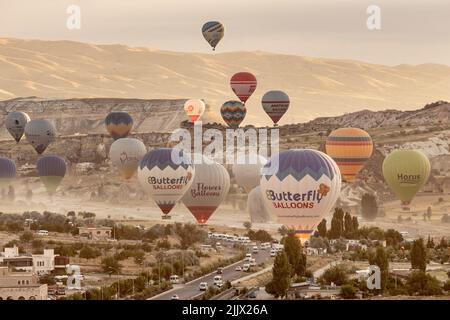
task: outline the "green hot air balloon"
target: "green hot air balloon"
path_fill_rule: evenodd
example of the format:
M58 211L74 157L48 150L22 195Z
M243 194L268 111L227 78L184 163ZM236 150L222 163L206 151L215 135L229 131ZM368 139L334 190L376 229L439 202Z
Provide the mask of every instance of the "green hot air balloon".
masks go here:
M427 181L429 176L431 167L428 159L422 152L415 150L396 150L388 155L385 159L383 163L382 169L385 180L402 204L403 210L409 210L409 204L416 194Z

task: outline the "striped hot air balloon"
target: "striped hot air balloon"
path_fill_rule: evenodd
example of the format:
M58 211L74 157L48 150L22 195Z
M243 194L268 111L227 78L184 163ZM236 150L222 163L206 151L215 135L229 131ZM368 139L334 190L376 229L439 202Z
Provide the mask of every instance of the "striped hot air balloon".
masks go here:
M233 75L230 81L230 84L233 91L240 100L242 102L245 104L246 102L256 89L257 85L257 81L256 77L252 74L248 72L240 72Z
M165 215L168 215L177 202L181 199L184 194L190 187L194 176L195 170L191 162L190 156L180 149L172 148L160 148L148 152L141 161L138 170L138 178L141 185L150 195Z
M46 149L49 145L49 144L55 140L56 130L53 124L49 120L43 119L36 119L32 120L25 125L25 130L24 130L27 141L31 144L38 154L42 154Z
M0 188L7 186L10 182L16 175L16 166L14 162L11 159L3 157L0 157Z
M244 119L246 115L246 109L245 105L238 101L226 101L222 106L220 111L223 119L229 127L233 128L237 128Z
M132 128L133 124L133 120L131 116L127 112L119 111L113 111L108 114L105 120L106 129L114 140L128 136Z
M276 90L265 93L262 99L262 104L263 108L268 115L272 120L275 126L281 118L286 112L288 109L290 104L290 100L288 95L282 91Z
M367 160L371 157L373 150L373 143L369 134L364 130L357 128L341 128L333 131L328 137L326 143L326 153L331 157L332 157L339 167L344 180L348 182L353 182L359 172L364 166Z
M192 184L188 190L183 196L182 201L195 218L199 225L204 225L226 197L230 186L230 178L228 172L221 164L203 157L202 163L194 164L195 174Z
M38 175L46 188L48 193L52 195L55 193L66 173L66 163L64 159L58 156L54 155L48 155L40 158L37 162L36 168L37 166Z
M202 33L205 39L210 45L211 47L214 52L217 45L220 41L223 38L225 29L222 23L221 23L217 21L211 21L206 23L205 23L202 28Z
M325 215L330 212L339 196L341 187L341 177L339 169L335 162L327 155L317 150L303 149L294 149L275 154L263 168L260 185L262 194L267 208L277 217L278 222L295 231L296 235L303 241L308 240L315 228Z
M8 131L14 139L18 142L20 141L24 133L26 124L30 122L30 118L27 113L21 112L12 112L7 115L5 122L5 125Z

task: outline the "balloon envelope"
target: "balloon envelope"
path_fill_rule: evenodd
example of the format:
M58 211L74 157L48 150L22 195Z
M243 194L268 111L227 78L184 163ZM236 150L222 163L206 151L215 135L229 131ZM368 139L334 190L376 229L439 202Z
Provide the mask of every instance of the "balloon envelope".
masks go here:
M131 116L127 112L119 111L113 111L108 114L105 120L106 129L111 136L115 140L126 137L130 132L132 128L133 124L133 120Z
M164 214L168 214L189 188L192 182L194 176L195 170L191 162L190 156L181 150L174 148L160 148L148 152L141 161L138 170L138 178L140 183L144 190L148 192ZM179 162L174 157L178 157Z
M341 185L341 179L339 168L329 156L317 150L297 149L282 152L273 156L269 162L262 168L261 190L266 206L277 218L279 223L283 224L289 229L295 230L297 236L303 241L308 240L315 228L325 215L329 213L339 196Z
M353 182L358 174L372 154L373 150L373 143L369 134L364 130L357 128L341 128L331 132L326 141L326 153L335 160L339 167L344 180L348 182Z
M250 158L245 161L247 162L243 164L237 163L233 163L232 169L236 182L239 186L243 187L246 192L248 193L253 189L258 186L259 186L261 178L261 171L262 167L266 164L268 160L264 157L260 155L255 155L255 161L250 161Z
M34 148L38 154L42 154L45 151L49 144L55 140L56 132L55 128L51 122L45 119L35 119L37 120L32 120L26 124L25 129L25 136L27 140Z
M221 164L207 159L200 164L194 164L195 174L192 184L182 198L182 201L196 219L198 224L205 224L225 198L228 193L230 185L230 178L226 169Z
M409 205L409 204L416 194L427 181L430 173L431 168L429 160L422 152L415 150L396 150L391 153L384 159L382 169L385 180L389 186L403 205Z
M266 223L271 221L271 216L265 205L260 186L253 188L248 195L247 203L247 207L249 212L251 223Z
M14 139L18 142L20 141L24 133L26 124L30 122L30 118L27 113L21 112L10 112L7 116L5 121L5 125L8 131Z
M240 72L233 75L230 81L230 84L233 91L244 104L246 102L256 89L257 85L257 81L256 77L252 74L248 72Z
M190 122L195 122L201 117L205 110L205 104L202 100L196 99L192 99L185 102L184 109L188 117Z
M7 185L16 175L16 166L14 162L11 159L3 157L0 157L0 187L3 187Z
M246 115L246 107L241 102L237 101L226 101L222 106L220 111L223 119L228 126L232 128L237 128L244 119Z
M202 33L206 41L210 44L214 51L219 41L223 38L225 29L222 23L221 23L217 21L209 21L204 24L202 28Z
M51 195L55 193L57 189L65 175L66 171L66 164L64 159L58 156L52 155L48 155L40 158L37 162L37 167L38 175L45 186L47 190L47 192Z
M129 179L133 176L137 169L141 160L147 152L146 148L142 141L132 138L122 138L113 142L110 148L109 156L112 162L119 170L124 179Z
M272 120L274 124L277 124L278 122L288 109L290 104L290 100L288 95L282 91L276 90L272 90L274 91L269 91L265 93L262 99L262 104L263 108L268 115Z

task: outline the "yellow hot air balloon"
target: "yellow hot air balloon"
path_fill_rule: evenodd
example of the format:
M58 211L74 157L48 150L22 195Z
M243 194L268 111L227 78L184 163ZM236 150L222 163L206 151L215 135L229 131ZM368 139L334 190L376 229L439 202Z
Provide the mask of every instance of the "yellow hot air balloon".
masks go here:
M384 159L382 169L385 180L397 197L402 202L402 206L405 210L409 210L409 204L416 194L427 181L430 173L431 168L429 160L422 152L415 150L396 150L391 153Z
M328 137L326 143L326 152L337 164L345 181L352 182L355 180L356 176L363 167L372 154L373 148L373 143L369 134L364 130L357 128L340 128L333 131Z

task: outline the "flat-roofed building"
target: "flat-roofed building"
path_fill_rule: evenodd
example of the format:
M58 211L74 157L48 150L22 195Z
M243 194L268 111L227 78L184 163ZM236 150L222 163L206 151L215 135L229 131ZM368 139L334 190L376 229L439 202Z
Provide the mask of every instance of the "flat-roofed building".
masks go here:
M48 296L48 289L46 284L39 284L37 275L35 273L26 271L12 271L7 268L9 267L0 267L0 300L47 300Z
M100 226L90 226L86 227L79 227L79 234L80 236L84 236L90 239L95 240L102 240L111 239L112 233L112 227Z

